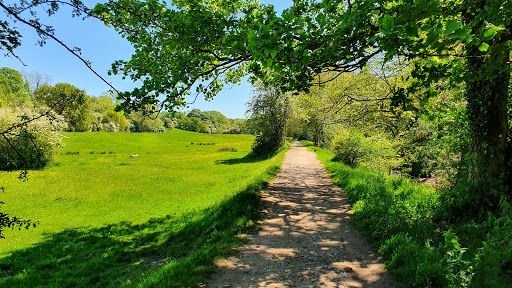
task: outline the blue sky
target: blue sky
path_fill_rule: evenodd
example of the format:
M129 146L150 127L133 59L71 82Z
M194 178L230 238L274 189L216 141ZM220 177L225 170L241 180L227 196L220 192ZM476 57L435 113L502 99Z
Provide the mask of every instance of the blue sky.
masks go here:
M62 8L55 16L44 18L43 13L39 15L45 23L54 27L56 31L55 35L70 47L80 47L82 51L82 57L92 62L92 67L108 81L121 91L131 90L136 85L128 80L123 80L119 77L108 76L107 72L115 60L128 60L133 52L131 44L116 33L114 29L107 27L95 19L89 19L73 18L69 9ZM50 76L52 85L59 83L69 83L85 91L92 96L99 96L110 88L98 78L78 59L54 41L50 39L43 48L36 44L37 36L34 31L26 27L21 23L16 23L22 34L23 45L14 52L19 56L26 66L13 57L0 56L0 67L7 67L30 73L36 72ZM239 86L235 86L230 89L225 89L210 102L199 99L187 109L198 108L202 110L216 110L231 118L244 118L246 109L245 103L251 98L251 84L244 82ZM292 5L292 0L261 0L265 3L273 4L278 12ZM99 1L85 0L86 4L91 7ZM1 19L5 17L2 13Z

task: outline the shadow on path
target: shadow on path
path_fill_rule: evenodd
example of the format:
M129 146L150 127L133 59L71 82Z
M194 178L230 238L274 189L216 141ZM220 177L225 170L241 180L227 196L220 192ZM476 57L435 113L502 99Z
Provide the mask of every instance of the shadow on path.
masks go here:
M208 287L395 287L377 256L371 250L366 242L350 224L351 208L344 192L338 187L334 185L315 155L304 147L294 144L291 150L287 152L286 157L280 172L269 185L261 200L263 213L258 234L245 236L250 239L250 244L240 248L238 256L218 261L217 265L222 271L212 277Z

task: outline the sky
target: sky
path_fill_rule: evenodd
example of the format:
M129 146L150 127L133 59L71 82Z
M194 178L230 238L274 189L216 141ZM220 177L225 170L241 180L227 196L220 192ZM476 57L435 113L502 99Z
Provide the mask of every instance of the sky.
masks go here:
M133 52L131 44L120 36L114 29L106 26L100 21L96 19L84 19L71 17L71 9L61 8L57 14L47 18L41 13L42 22L55 28L55 35L70 47L78 47L82 49L82 57L92 62L92 68L120 91L130 91L137 85L129 80L122 80L120 76L108 76L107 72L115 60L129 60ZM14 51L24 63L13 57L6 57L0 54L0 67L7 67L26 73L38 73L50 76L52 86L58 83L68 83L86 91L89 96L99 96L111 88L93 74L81 61L53 40L49 39L43 48L36 44L38 38L36 33L30 28L21 23L16 24L23 36L23 45ZM251 85L245 81L238 86L223 90L212 100L208 102L199 97L186 111L196 108L203 110L217 110L229 118L245 118L245 113L247 109L245 105L252 95ZM292 5L292 0L262 0L262 2L274 5L275 9L279 12ZM99 1L91 0L84 0L85 5L91 7ZM0 21L6 17L1 10ZM5 1L8 3L17 0Z

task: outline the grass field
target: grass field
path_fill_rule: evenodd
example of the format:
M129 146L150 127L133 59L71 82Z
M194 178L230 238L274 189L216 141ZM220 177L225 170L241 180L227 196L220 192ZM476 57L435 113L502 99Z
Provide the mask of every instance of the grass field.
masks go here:
M204 281L204 275L211 271L213 259L223 254L240 241L235 235L250 228L257 213L257 191L276 173L284 155L283 151L269 160L247 157L254 137L245 135L211 135L173 130L163 134L95 133L66 133L65 147L59 149L51 166L43 171L29 171L29 181L23 182L17 179L17 173L0 172L0 186L6 188L0 199L7 203L3 207L7 213L40 222L38 228L19 231L6 231L6 239L0 241L0 287L153 287L197 286ZM135 154L139 157L128 157Z

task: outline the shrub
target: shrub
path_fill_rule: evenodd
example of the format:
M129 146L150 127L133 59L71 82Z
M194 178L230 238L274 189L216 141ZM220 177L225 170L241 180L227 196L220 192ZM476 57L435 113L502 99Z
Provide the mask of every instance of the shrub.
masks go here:
M51 161L53 154L53 147L61 144L62 136L55 131L64 130L65 123L62 117L51 115L45 116L35 119L40 112L23 108L13 108L11 109L0 109L0 133L4 132L2 138L0 138L0 170L33 169L39 169L44 167ZM10 126L15 128L9 130ZM24 121L26 123L21 125ZM34 119L30 121L27 120Z
M364 149L362 136L348 131L342 131L339 135L334 138L332 144L332 148L334 152L336 160L340 161L347 165L354 166L359 163L360 159L367 153Z
M335 155L335 160L343 163L352 167L360 165L381 171L385 171L389 172L399 166L400 166L403 161L397 154L393 143L384 137L378 136L366 137L360 133L346 130L342 130L332 141L332 149Z
M223 147L218 150L220 152L235 152L239 151L235 148L231 147Z

